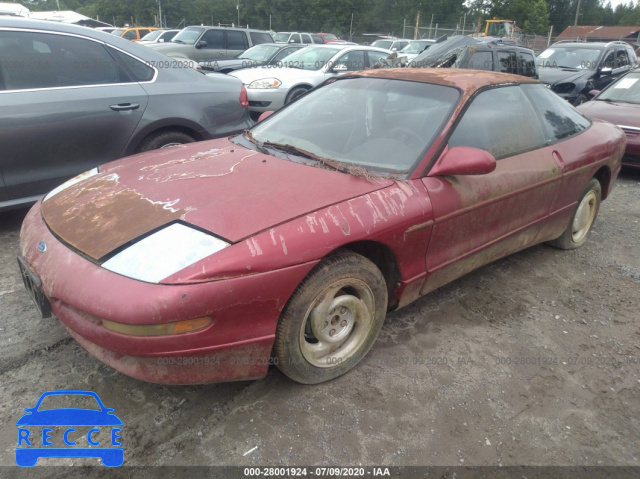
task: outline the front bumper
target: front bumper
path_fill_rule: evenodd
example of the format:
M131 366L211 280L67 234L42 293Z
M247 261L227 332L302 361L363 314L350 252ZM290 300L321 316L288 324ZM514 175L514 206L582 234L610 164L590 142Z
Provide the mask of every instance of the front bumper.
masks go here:
M281 87L276 89L251 89L247 88L247 92L249 101L249 110L253 112L275 111L283 107L289 90Z
M190 384L262 378L267 372L278 319L287 300L300 282L317 262L312 262L269 272L204 283L169 285L143 283L108 271L72 251L51 234L40 215L40 201L29 212L23 224L21 234L21 250L27 264L41 280L43 293L51 304L51 310L86 350L120 372L146 381L171 384ZM102 319L126 324L149 325L191 319L205 316L213 318L212 323L199 331L161 336L133 336L119 333L103 327ZM46 251L40 252L37 245L42 242L46 243Z

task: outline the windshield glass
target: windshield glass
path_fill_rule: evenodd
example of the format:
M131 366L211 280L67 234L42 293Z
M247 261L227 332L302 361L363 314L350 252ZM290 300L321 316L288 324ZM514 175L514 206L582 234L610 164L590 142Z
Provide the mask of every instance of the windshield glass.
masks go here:
M407 174L421 160L434 139L450 116L459 98L459 91L453 87L415 82L375 78L346 78L333 82L306 95L271 117L255 126L251 131L253 139L266 148L270 153L279 151L277 146L272 147L270 143L287 146L288 154L283 157L292 161L309 161L305 157L296 155L294 149L303 150L315 161L325 160L347 167L364 167L389 174Z
M377 40L372 43L371 46L386 49L390 49L394 41L390 40Z
M141 41L151 41L156 40L163 32L164 34L164 30L156 30L149 33L142 38Z
M598 59L602 50L579 47L552 47L542 52L537 58L537 63L539 67L546 68L566 68L592 70L596 68Z
M321 35L323 36L325 40L336 40L337 38L338 37L333 34L325 34Z
M253 47L245 51L237 57L239 58L246 59L256 61L267 61L281 48L278 46L261 44Z
M124 33L126 29L116 29L112 31L111 30L111 34L118 36L120 36Z
M433 42L421 41L413 41L404 47L401 51L401 52L406 53L420 53Z
M291 33L285 32L279 32L281 33L276 33L273 37L275 42L288 42L290 34Z
M640 104L640 72L635 73L630 73L619 80L597 97L597 100L612 101L617 101L631 103Z
M194 45L203 32L205 30L201 28L187 27L177 34L172 40L171 42L192 45Z
M288 67L309 70L320 70L334 55L340 51L340 48L313 47L306 47L286 57L285 61L283 61L283 65Z

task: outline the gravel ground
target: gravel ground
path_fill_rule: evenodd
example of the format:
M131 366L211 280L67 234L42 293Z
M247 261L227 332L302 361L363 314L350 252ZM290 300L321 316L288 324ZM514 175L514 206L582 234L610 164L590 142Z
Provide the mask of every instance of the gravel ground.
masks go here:
M292 382L274 368L263 381L172 387L144 383L122 375L89 356L69 335L56 319L41 320L23 288L15 259L19 249L19 229L25 210L0 214L0 466L14 466L18 421L25 407L32 407L43 390L84 389L96 391L124 422L125 466L256 465L312 465L475 466L479 465L640 466L640 334L638 306L640 302L640 173L624 170L611 197L604 202L588 242L576 251L561 251L541 244L478 270L390 315L373 350L355 370L329 383L307 387ZM47 459L46 465L96 465L97 459ZM0 475L17 472L17 467L1 467Z

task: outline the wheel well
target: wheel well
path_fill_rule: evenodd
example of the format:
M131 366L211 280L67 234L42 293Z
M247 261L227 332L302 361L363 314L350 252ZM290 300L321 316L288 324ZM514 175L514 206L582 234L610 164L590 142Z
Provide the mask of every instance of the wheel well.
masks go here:
M376 265L383 275L387 284L389 311L396 308L398 301L394 296L393 291L400 278L400 274L395 256L390 248L383 244L371 241L362 241L345 245L341 248L350 250L367 258Z
M148 139L159 134L167 132L180 132L190 136L196 141L201 141L205 138L203 138L195 131L190 128L182 126L176 125L172 125L159 128L150 132L139 141L136 146L135 152L139 153L142 146Z
M289 99L292 92L297 89L303 89L307 91L311 90L313 87L309 85L305 84L300 84L302 85L297 85L291 88L287 94L286 101Z
M599 181L602 189L602 199L607 198L610 190L611 173L608 167L602 167L595 173L594 177Z

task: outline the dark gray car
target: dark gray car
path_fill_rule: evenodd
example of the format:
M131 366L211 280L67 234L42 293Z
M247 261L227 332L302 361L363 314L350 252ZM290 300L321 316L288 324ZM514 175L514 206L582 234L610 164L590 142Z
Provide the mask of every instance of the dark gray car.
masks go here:
M249 117L246 91L238 79L224 75L209 77L157 52L109 34L87 28L56 23L2 18L0 22L0 211L32 202L65 180L105 162L135 153L171 145L225 136L241 130L253 124Z

